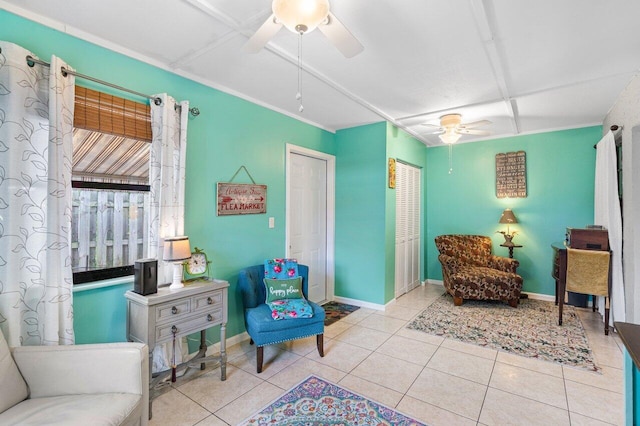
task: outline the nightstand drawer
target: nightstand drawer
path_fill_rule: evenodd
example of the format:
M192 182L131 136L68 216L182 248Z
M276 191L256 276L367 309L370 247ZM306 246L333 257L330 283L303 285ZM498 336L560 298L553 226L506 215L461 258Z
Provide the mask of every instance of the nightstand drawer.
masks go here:
M216 324L220 324L223 316L222 309L218 309L209 313L202 313L183 320L170 323L156 328L156 342L161 343L173 340L174 329L178 337L202 330Z
M177 321L181 317L191 312L191 299L187 298L156 306L156 323L164 323L168 321Z
M222 291L215 291L215 292L203 295L193 297L193 312L197 312L205 310L210 310L216 307L221 307L223 299L222 295Z

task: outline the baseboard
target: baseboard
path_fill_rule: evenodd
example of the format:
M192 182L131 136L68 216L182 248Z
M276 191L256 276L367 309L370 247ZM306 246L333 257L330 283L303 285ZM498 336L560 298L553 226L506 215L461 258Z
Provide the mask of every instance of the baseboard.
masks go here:
M443 281L441 280L427 279L423 282L423 286L425 284L430 284L435 285L444 286Z
M250 339L250 337L246 331L239 334L233 336L226 339L226 347L228 348L234 345ZM220 352L220 343L218 342L207 347L207 356L216 354Z
M382 305L369 302L363 301L356 299L347 298L338 296L334 296L333 300L337 302L372 309L380 311L384 311L386 305ZM396 299L392 300L393 301Z
M527 292L522 292L522 293L527 295L531 299L541 300L546 301L555 302L555 296L551 295L535 293Z

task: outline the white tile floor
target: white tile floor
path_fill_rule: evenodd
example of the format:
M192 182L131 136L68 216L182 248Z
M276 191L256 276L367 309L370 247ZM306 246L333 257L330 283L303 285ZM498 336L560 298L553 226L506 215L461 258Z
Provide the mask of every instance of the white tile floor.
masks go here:
M580 308L580 314L602 375L484 348L407 329L405 325L444 291L440 285L425 285L400 298L384 312L362 308L325 329L325 358L318 357L314 337L265 348L265 366L262 374L255 373L255 348L246 341L228 349L227 381L221 383L219 370L205 370L199 377L183 384L178 381L171 390L154 400L152 425L235 425L260 409L312 373L432 425L588 425L623 424L623 382L621 340L615 335L605 336L599 314Z

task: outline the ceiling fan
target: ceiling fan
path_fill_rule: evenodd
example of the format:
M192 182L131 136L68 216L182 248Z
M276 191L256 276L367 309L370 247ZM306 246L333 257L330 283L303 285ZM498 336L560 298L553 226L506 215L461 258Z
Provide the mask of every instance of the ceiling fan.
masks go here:
M363 51L364 47L330 11L329 0L273 0L272 7L272 14L249 40L244 46L244 50L249 53L256 53L261 50L278 31L284 26L296 34L303 35L318 28L343 55L348 58L352 57Z
M438 134L441 140L446 144L452 144L458 141L462 135L480 135L478 136L490 135L489 131L475 129L479 127L491 124L491 121L487 120L482 120L466 123L462 123L462 118L460 114L448 114L440 117L440 125L436 125L425 123L421 125L433 128L432 134Z

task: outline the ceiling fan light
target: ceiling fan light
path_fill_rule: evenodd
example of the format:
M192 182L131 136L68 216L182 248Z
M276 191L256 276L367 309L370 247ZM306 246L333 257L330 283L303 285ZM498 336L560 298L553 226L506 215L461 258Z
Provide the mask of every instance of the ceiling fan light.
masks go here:
M289 30L297 34L301 32L304 33L311 32L329 16L329 0L274 0L272 4L272 9L276 19L284 25Z
M443 143L448 144L453 144L457 142L461 137L462 135L456 132L454 127L448 127L443 134L439 135L439 137Z

